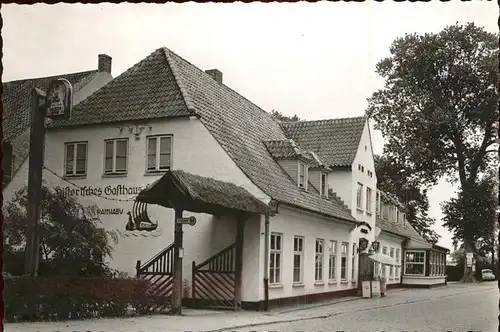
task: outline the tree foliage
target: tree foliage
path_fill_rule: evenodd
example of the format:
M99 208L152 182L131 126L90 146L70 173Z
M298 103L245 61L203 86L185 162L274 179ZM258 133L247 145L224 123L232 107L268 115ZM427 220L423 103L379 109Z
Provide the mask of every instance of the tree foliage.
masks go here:
M430 228L435 224L435 219L428 216L429 204L427 193L427 189L423 188L418 178L412 176L411 171L391 157L384 155L381 156L375 155L374 159L377 178L377 186L380 190L391 193L397 196L398 200L403 203L406 209L406 219L418 232L423 237L431 243L437 243L439 236L435 231Z
M459 182L466 202L479 175L492 164L497 140L495 133L498 127L498 35L490 33L472 23L463 26L457 24L448 27L436 34L430 33L422 35L410 34L395 40L390 49L391 55L377 64L377 71L386 81L384 88L374 93L370 99L367 112L376 122L375 129L380 129L387 140L385 147L385 153L403 165L426 184L435 184L440 177L445 176ZM466 223L462 235L467 240L474 238L474 228L470 228ZM465 217L463 222L470 219Z
M451 199L443 204L444 222L443 226L447 227L453 234L453 243L455 247L462 238L463 240L466 225L475 231L469 239L478 245L477 254L483 258L493 252L496 241L494 231L496 220L496 213L498 206L498 177L497 172L491 171L481 178L470 190L470 194L466 196L463 192L459 192L458 197Z
M117 234L98 227L99 220L91 218L83 207L76 201L74 197L66 196L43 186L42 191L41 220L39 225L40 245L40 258L39 275L53 275L110 274L111 270L102 262L106 257L110 257L113 250L111 240L115 243L119 240ZM5 204L4 211L3 235L4 239L4 270L11 275L22 275L24 271L25 249L27 238L27 188L25 187L16 193L12 201Z
M292 115L294 116L290 117L284 115L280 112L275 110L272 110L271 113L271 117L275 120L283 122L296 122L302 120L296 115Z

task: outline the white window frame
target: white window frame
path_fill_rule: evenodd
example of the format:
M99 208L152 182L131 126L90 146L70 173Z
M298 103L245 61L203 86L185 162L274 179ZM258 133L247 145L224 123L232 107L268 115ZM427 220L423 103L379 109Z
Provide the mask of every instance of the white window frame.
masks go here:
M316 238L315 243L315 266L314 270L315 272L315 279L314 279L316 283L324 282L324 246L325 242L324 239Z
M389 269L389 277L390 279L394 279L395 278L395 274L394 267L392 264ZM393 258L394 258L394 250L396 250L392 247L390 248L389 249L389 256Z
M65 177L83 177L87 175L88 169L88 141L77 141L73 142L66 142L64 145L64 163L63 167L64 171L63 173ZM79 145L85 145L85 154L84 173L77 174L77 151ZM67 152L69 146L73 146L74 151L73 152L73 168L72 173L68 173L67 166L68 159Z
M281 285L282 281L282 272L283 250L283 234L279 233L274 233L274 232L270 234L270 241L269 243L270 247L269 256L270 254L269 261L269 285ZM277 248L276 244L276 240L279 240L279 248ZM273 237L274 239L275 247L273 249ZM272 267L274 262L274 270ZM277 269L276 266L280 266Z
M320 175L320 195L323 196L327 197L328 195L328 174L324 172L321 172Z
M348 260L349 248L349 243L345 242L343 242L341 246L341 258L340 271L341 281L347 281L348 277L348 271L349 264ZM342 263L345 262L345 266L343 268ZM342 276L342 271L344 271L344 276Z
M404 275L413 276L411 275L421 276L425 276L426 270L426 252L422 250L405 250L404 253L405 257L404 262ZM407 265L411 265L409 264L418 265L423 265L423 273L419 274L411 274L407 273ZM411 254L409 253L416 253L420 254L423 253L423 262L408 262L407 255L407 254Z
M353 243L352 248L351 270L351 279L353 282L357 280L355 278L356 266L355 262L356 260L356 243Z
M336 270L337 261L336 263L337 251L337 241L335 240L330 240L329 243L329 265L328 278L330 282L332 282L336 281L336 274L337 268Z
M308 176L308 168L306 163L299 161L298 164L298 177L297 182L299 187L304 189L307 190ZM301 182L303 178L303 183L301 183ZM303 170L303 175L302 173Z
M401 257L400 253L400 249L398 248L396 248L395 253L395 259L397 264L400 265L401 265L400 259ZM400 269L401 268L397 267L395 269L395 278L400 278Z
M104 140L104 174L108 175L121 174L127 174L128 170L129 154L129 142L128 138L116 138L114 139L108 139ZM117 171L116 168L116 161L117 157L116 153L117 149L117 142L125 142L126 144L125 166L125 170L121 171L123 170ZM113 170L109 171L106 169L106 147L109 142L113 142L112 163L112 169Z
M358 182L357 185L357 209L359 210L363 210L363 184Z
M173 142L173 135L169 134L165 135L154 135L146 137L146 172L148 173L165 172L172 168L172 164L173 160L172 158ZM161 148L161 142L162 138L166 138L170 140L169 166L162 168L160 164ZM155 168L150 170L149 165L149 145L152 140L156 140L155 163Z
M302 236L294 236L294 241L293 246L294 244L293 271L292 276L293 280L293 284L303 284L304 280L304 254L305 238ZM295 256L299 256L299 260L300 264L299 269L299 280L295 280L295 271L298 269L295 265ZM297 249L296 242L302 244Z
M383 276L386 280L387 279L388 273L388 271L387 266L383 265L382 264L383 272ZM388 249L388 247L387 246L383 246L382 249L382 254L387 255Z
M373 192L371 188L370 187L366 187L366 211L369 215L370 214L373 212L372 209L372 192Z
M381 195L379 190L377 190L376 193L376 215L380 216L381 214L381 208L380 201L381 203L380 197Z

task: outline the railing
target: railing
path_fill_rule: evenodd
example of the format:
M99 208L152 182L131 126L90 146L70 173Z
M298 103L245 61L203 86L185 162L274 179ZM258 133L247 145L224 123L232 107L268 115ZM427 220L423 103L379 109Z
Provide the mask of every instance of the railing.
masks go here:
M137 277L149 281L149 286L146 292L154 301L155 305L151 307L151 311L166 310L170 307L170 300L172 295L173 283L174 246L173 243L142 265L139 259L136 264L136 269Z
M192 297L194 301L199 303L203 306L209 307L228 308L235 308L240 305L235 303L235 279L236 269L235 258L236 244L232 244L225 248L208 259L198 265L192 262Z

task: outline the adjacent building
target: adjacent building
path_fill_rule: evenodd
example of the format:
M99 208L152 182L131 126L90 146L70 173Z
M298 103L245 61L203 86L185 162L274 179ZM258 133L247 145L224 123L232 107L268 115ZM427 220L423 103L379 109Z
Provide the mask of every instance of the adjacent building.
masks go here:
M2 92L3 116L2 120L3 130L3 140L2 144L3 154L3 188L5 188L17 172L26 161L29 151L30 130L31 118L31 96L33 88L38 88L45 91L52 80L62 78L69 80L73 87L74 98L73 103L77 104L112 80L111 70L112 64L112 59L107 55L101 53L98 57L98 66L97 70L92 70L47 77L33 78L6 82L2 84Z

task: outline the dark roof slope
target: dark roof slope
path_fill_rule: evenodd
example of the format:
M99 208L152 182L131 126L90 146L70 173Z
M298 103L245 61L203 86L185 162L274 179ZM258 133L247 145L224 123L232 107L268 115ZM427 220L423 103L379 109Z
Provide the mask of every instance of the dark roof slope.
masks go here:
M286 139L284 140L278 140L264 141L264 144L273 158L278 159L296 159L303 158L313 160L311 155L304 151L292 141L294 140Z
M38 88L44 91L48 88L50 81L60 78L66 78L73 86L83 80L91 79L98 72L98 70L89 71L59 75L47 77L19 80L7 82L2 84L3 91L2 95L3 111L2 119L4 138L5 141L10 141L22 134L30 127L31 119L31 94L34 88Z
M403 225L404 224L392 222L381 218L378 215L376 218L376 226L380 227L382 231L410 239L415 240L419 242L426 243L430 243L422 237L413 227L412 225L407 222Z
M120 121L195 115L200 117L201 121L235 163L254 184L275 200L301 208L355 222L349 211L341 205L300 189L272 157L265 146L264 141L287 139L279 125L274 121L269 114L230 88L217 82L208 74L166 48L160 48L143 60L92 95L75 109L73 118L68 121L56 123L57 127Z
M280 123L287 137L294 140L300 146L304 149L315 152L326 164L333 167L346 166L351 166L355 157L366 121L366 117L343 118L326 120L311 121L285 122Z

